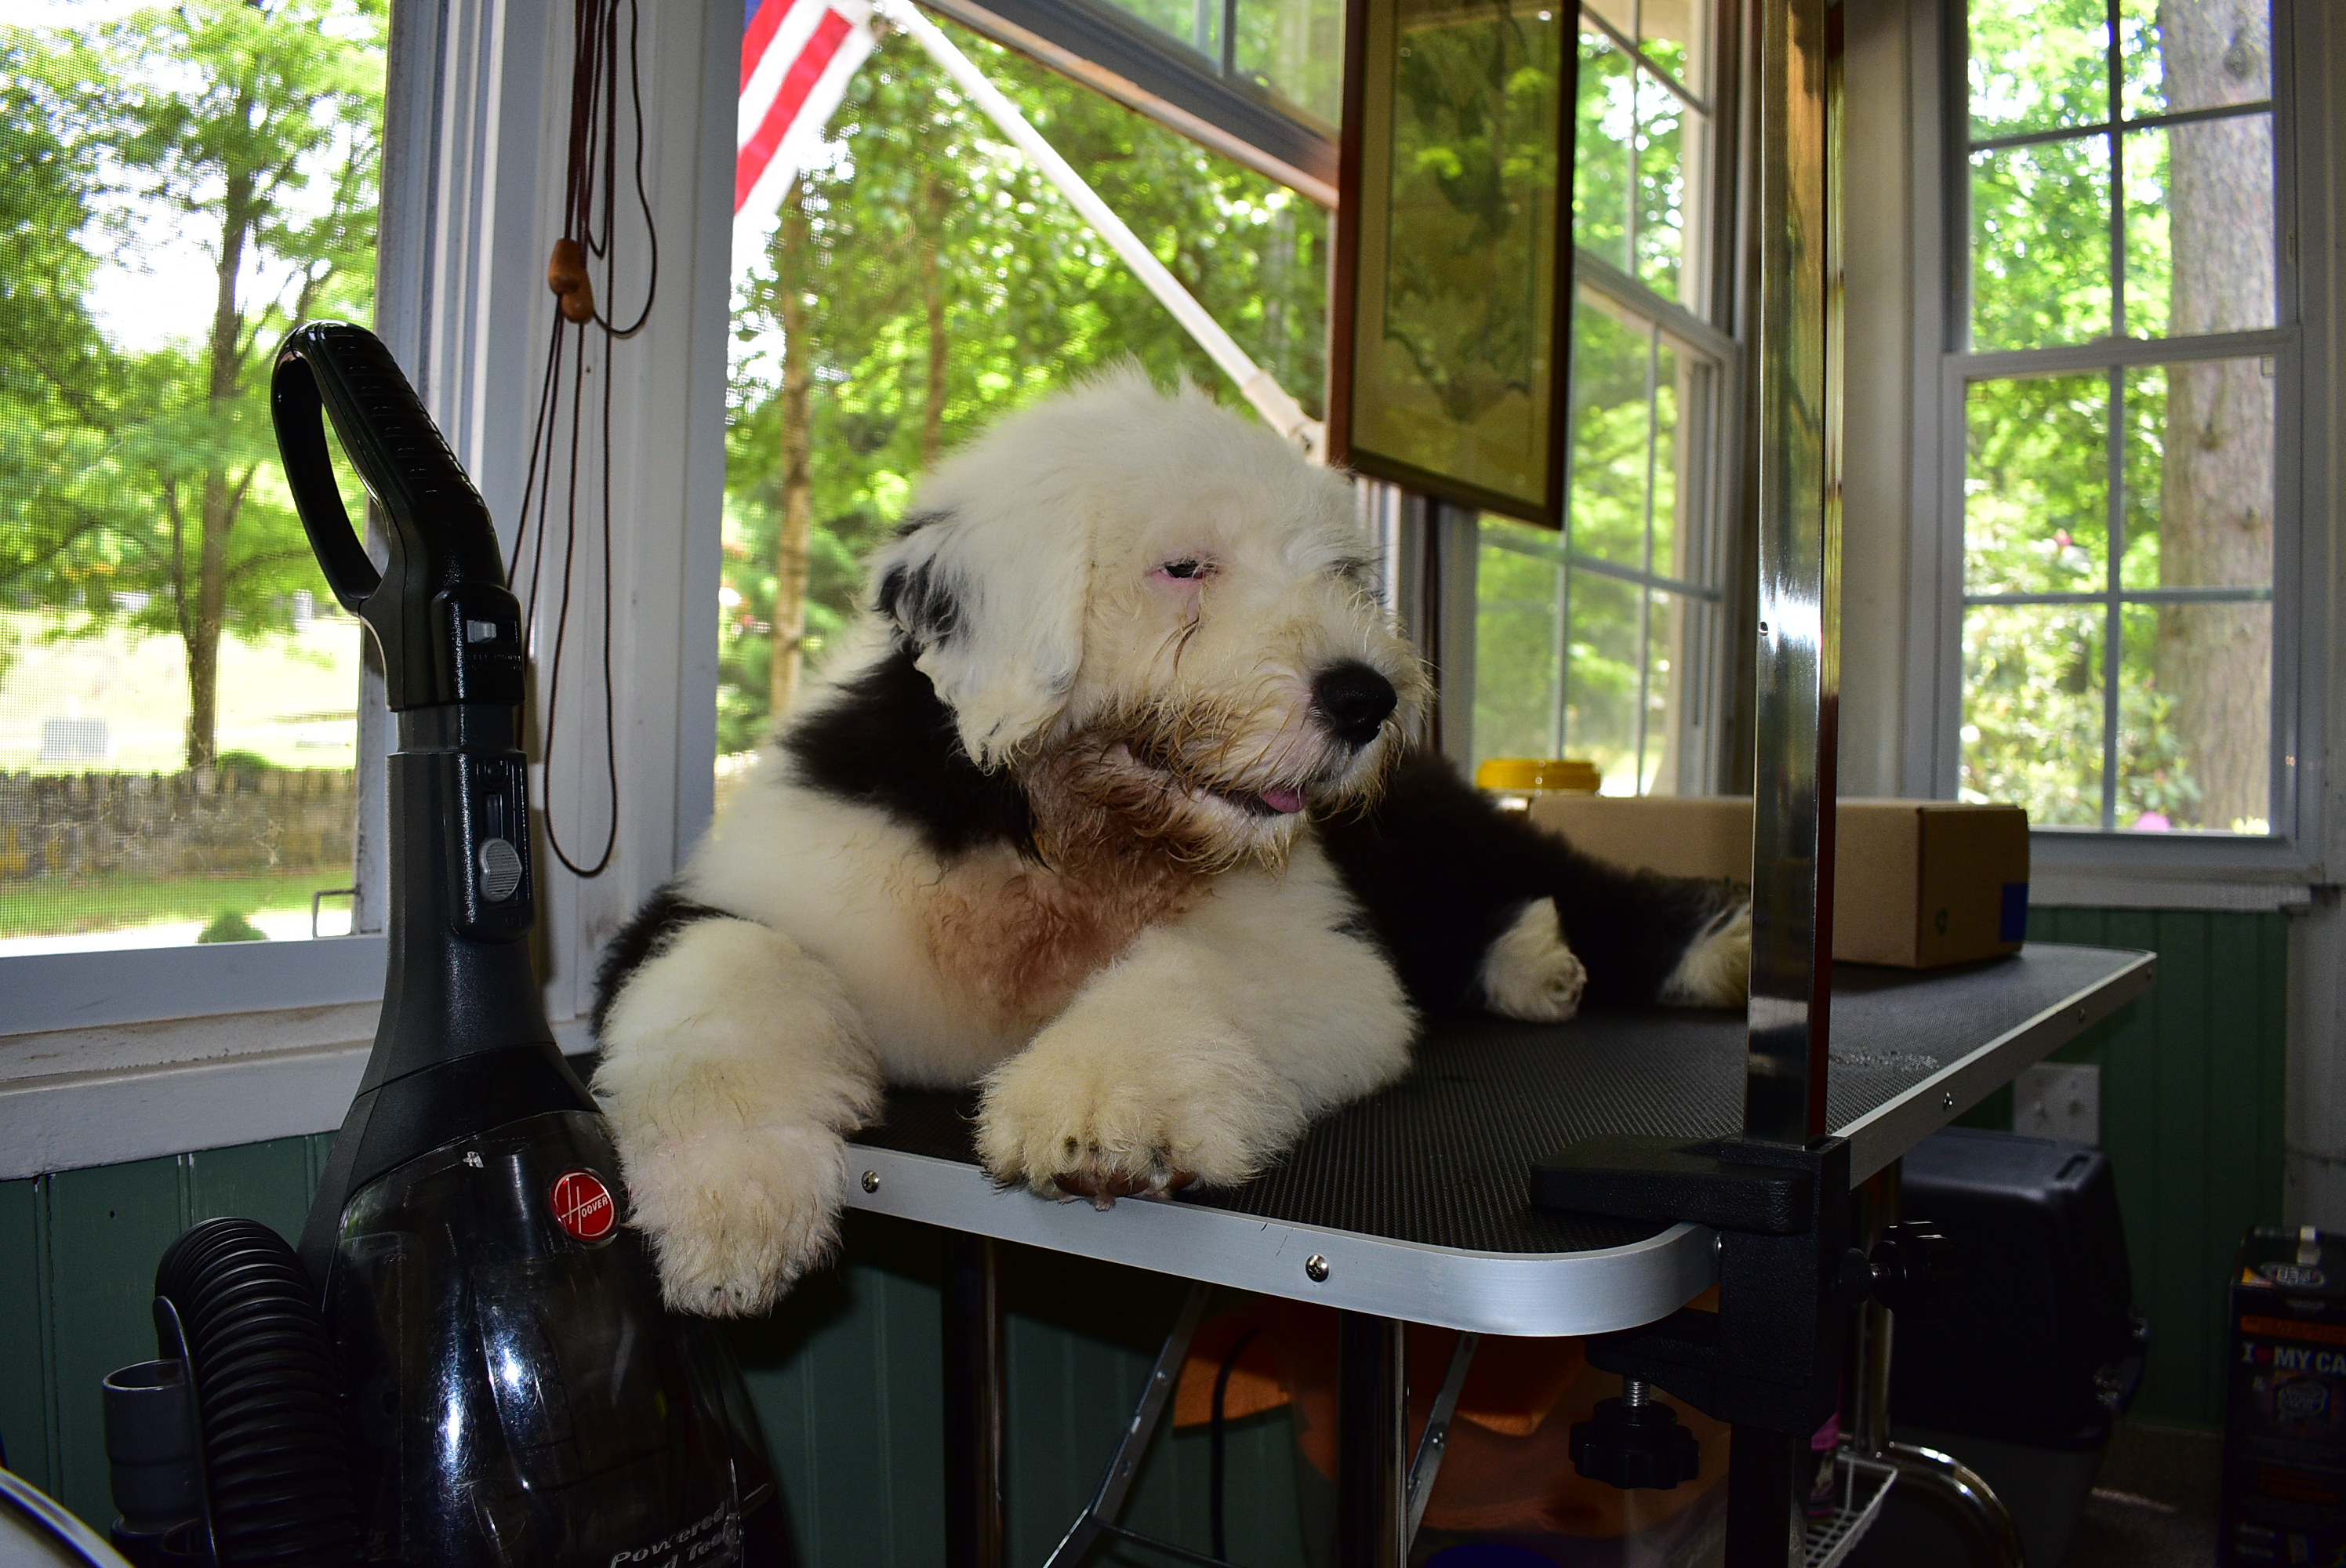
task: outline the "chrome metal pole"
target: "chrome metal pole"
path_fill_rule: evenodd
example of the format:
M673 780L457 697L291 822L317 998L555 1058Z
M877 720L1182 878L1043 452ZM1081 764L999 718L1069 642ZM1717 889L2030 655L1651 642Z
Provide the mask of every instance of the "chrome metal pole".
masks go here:
M1339 1315L1338 1460L1338 1560L1348 1568L1402 1568L1407 1558L1406 1473L1407 1398L1404 1328L1399 1321L1345 1310Z
M1839 628L1838 388L1830 373L1828 199L1837 176L1829 164L1829 45L1824 0L1760 0L1758 25L1755 263L1757 274L1759 568L1752 942L1744 1135L1753 1140L1803 1147L1826 1131ZM1730 1568L1782 1568L1800 1556L1802 1514L1794 1499L1796 1460L1807 1452L1803 1440L1739 1423L1731 1434L1726 1559Z
M1752 954L1744 1135L1759 1140L1800 1145L1824 1132L1839 636L1838 398L1828 397L1827 37L1824 0L1764 0L1759 28L1758 247L1759 585Z
M944 1351L945 1467L945 1555L949 1568L1002 1568L1005 1562L1005 1367L999 1269L994 1240L956 1231L949 1242L944 1296Z

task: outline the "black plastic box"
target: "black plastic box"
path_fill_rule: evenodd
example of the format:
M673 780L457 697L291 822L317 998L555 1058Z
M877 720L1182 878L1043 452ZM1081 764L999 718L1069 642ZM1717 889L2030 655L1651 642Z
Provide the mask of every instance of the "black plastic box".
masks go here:
M1953 1245L1959 1279L1950 1308L1926 1320L1898 1319L1893 1344L1892 1409L1894 1420L2040 1449L2099 1450L2138 1389L2145 1362L2147 1331L2134 1311L2129 1268L2112 1168L2102 1152L2079 1144L1966 1128L1948 1128L1922 1142L1903 1161L1903 1217L1933 1221Z
M2330 1563L2346 1554L2346 1246L2310 1229L2258 1228L2241 1245L2230 1295L2232 1328L2218 1556L2221 1564Z
M2132 1308L2131 1280L2111 1167L2105 1155L2084 1145L1953 1127L1924 1140L1902 1162L1903 1216L1933 1221L1952 1244L1960 1278L1947 1308L1932 1318L1897 1317L1892 1336L1892 1433L1897 1440L1949 1454L1978 1473L2014 1516L2030 1568L2060 1563L2096 1480L2114 1423L2140 1387L2147 1334ZM1880 1521L1848 1560L1851 1568L1962 1568L1970 1559L1938 1517L1893 1491Z

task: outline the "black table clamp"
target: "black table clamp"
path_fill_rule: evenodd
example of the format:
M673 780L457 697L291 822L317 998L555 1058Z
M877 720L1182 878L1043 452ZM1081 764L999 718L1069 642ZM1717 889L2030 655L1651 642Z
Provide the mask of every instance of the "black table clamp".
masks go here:
M1620 1486L1669 1487L1693 1478L1699 1461L1694 1440L1668 1407L1651 1403L1646 1386L1659 1387L1713 1420L1806 1441L1831 1418L1838 1405L1848 1309L1873 1297L1893 1310L1922 1310L1946 1292L1950 1259L1945 1243L1921 1223L1886 1227L1870 1254L1852 1245L1849 1144L1829 1135L1803 1148L1731 1137L1703 1141L1612 1134L1584 1140L1532 1166L1531 1200L1542 1207L1633 1220L1699 1223L1719 1232L1719 1308L1683 1308L1656 1323L1589 1339L1589 1363L1625 1379L1624 1398L1601 1402L1593 1420L1573 1428L1570 1451L1579 1473Z

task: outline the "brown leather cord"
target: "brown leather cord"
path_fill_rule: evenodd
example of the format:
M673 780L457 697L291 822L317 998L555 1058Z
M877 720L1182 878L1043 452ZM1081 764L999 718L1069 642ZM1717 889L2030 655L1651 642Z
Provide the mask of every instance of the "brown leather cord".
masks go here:
M557 468L566 484L561 547L562 574L546 703L541 816L549 846L563 865L581 879L602 875L615 852L619 808L611 646L613 358L615 342L636 336L649 320L658 286L659 243L645 182L638 0L575 0L572 97L560 238L555 245L546 277L556 300L520 515L507 575L520 588L522 556L529 556L523 628L525 647L533 647ZM601 337L600 478L601 674L606 769L610 810L604 844L591 866L582 866L564 849L555 813L556 745L573 590L578 571L578 494L590 332ZM618 102L617 20L623 2L629 14L626 65L634 132L633 182L649 257L643 304L634 321L622 329L603 311L590 271L601 262L601 301L616 300ZM559 451L566 367L567 453Z

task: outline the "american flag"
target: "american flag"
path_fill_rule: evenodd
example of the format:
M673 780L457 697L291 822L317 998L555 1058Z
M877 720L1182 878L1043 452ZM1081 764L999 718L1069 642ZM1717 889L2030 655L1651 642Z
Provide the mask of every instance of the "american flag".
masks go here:
M870 6L864 0L746 0L737 134L735 246L737 263L761 245L764 227L816 147L853 73L874 46Z

